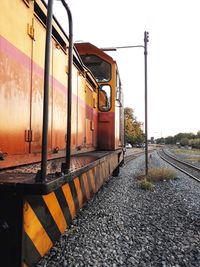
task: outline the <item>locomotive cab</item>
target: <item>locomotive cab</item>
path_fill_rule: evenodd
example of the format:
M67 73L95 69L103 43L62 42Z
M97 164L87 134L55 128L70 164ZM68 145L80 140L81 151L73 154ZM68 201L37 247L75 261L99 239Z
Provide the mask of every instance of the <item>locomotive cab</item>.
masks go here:
M123 142L124 137L123 132L123 96L120 78L116 62L110 56L105 53L100 49L89 43L77 43L75 45L81 57L84 64L93 74L96 80L99 85L98 94L98 138L97 136L99 150L114 150L124 145Z

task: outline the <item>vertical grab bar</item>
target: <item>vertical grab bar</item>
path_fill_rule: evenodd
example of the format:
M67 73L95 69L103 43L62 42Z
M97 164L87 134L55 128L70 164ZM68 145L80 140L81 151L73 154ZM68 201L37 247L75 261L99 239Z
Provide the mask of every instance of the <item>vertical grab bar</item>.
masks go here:
M44 182L46 177L47 163L48 143L48 115L49 95L49 80L50 60L50 54L51 42L52 26L53 6L53 0L48 0L47 16L46 31L45 53L45 57L44 76L44 88L43 109L43 121L42 142L42 153L41 166L41 170L36 177L37 181Z
M73 54L73 26L72 15L70 10L65 0L61 0L61 1L64 6L66 10L68 15L69 25L69 47L68 54L69 52L68 59L68 92L67 117L67 131L66 150L66 160L64 164L63 162L61 166L61 170L63 173L67 173L69 171L70 167L71 147L71 115L72 103L71 105L72 99L72 74Z
M53 6L53 0L48 0L47 14L46 37L45 50L44 85L44 89L43 112L43 120L42 143L42 149L41 170L36 177L36 181L45 182L46 175L47 169L47 164L48 142L48 116L49 94L49 80L50 58L51 36L52 32L52 28ZM71 144L71 111L72 89L72 74L73 52L73 28L72 17L71 12L68 6L64 0L61 1L65 8L68 14L69 22L69 45L68 68L68 93L67 126L67 130L66 153L66 162L62 164L61 169L62 172L66 173L70 168Z

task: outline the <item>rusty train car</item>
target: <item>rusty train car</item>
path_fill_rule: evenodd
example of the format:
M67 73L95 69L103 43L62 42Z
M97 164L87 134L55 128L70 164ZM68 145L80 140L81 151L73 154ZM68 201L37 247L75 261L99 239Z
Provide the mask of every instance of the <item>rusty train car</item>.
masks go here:
M34 266L49 250L62 233L67 229L80 208L96 193L110 175L117 175L124 156L123 105L121 82L116 62L111 57L95 46L89 43L81 43L73 44L72 14L65 0L60 1L61 6L66 10L66 15L69 19L69 30L64 31L53 15L53 0L46 2L42 0L1 0L0 57L0 200L0 261L2 266Z

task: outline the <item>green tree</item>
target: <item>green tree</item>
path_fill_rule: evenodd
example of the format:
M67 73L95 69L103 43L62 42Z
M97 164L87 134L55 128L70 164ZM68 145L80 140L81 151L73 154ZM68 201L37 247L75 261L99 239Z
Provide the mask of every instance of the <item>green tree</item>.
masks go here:
M195 137L196 136L192 133L180 133L174 136L174 138L175 144L176 142L180 142L182 139L186 138L190 140L190 139L194 139Z
M130 144L133 145L137 143L143 143L144 141L144 134L142 130L142 123L137 121L137 119L134 115L134 110L131 108L127 107L124 109L125 127L125 142Z
M156 143L159 144L164 144L165 142L165 138L163 137L156 139Z
M174 144L174 137L173 136L169 136L165 138L165 144Z
M183 146L189 145L189 139L185 137L186 138L182 138L180 141L180 145Z
M190 139L190 144L192 147L193 148L200 149L200 138L196 138L191 140Z
M198 131L197 134L197 138L200 138L200 131Z

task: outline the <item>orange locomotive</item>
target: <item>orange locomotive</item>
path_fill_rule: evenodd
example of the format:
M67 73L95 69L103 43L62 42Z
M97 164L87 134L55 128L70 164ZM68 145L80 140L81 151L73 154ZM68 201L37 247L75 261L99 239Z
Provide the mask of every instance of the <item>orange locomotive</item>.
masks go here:
M80 208L88 201L110 175L118 175L119 167L123 162L123 113L121 84L116 62L101 50L89 43L80 43L73 45L72 34L72 20L71 13L65 1L61 0L69 18L69 38L65 33L55 18L52 18L53 0L48 0L48 5L42 0L1 0L0 59L0 163L0 242L1 246L0 253L2 266L33 266L51 248L54 243L70 224Z
M77 43L75 45L80 55L85 66L86 66L90 69L99 85L98 96L98 148L105 150L114 150L122 146L123 142L123 130L122 132L123 116L122 96L121 83L120 78L116 63L110 56L106 54L101 50L89 43Z
M42 124L43 102L44 62L45 39L46 31L44 25L46 21L44 6L40 4L41 1L18 1L14 0L12 4L7 1L1 1L2 11L1 19L3 27L1 29L1 89L0 93L1 101L0 110L1 114L0 121L1 128L0 133L0 151L5 155L21 155L41 152L42 142ZM49 108L48 151L51 152L56 148L62 151L65 147L65 141L67 114L67 97L66 93L67 77L67 52L68 41L67 38L58 25L54 22L52 31L50 69ZM75 50L73 54L74 59L72 89L72 99L73 103L72 108L72 153L77 153L77 147L81 148L81 152L95 149L97 145L97 83L90 73L86 72ZM11 161L10 166L15 165L14 161L14 157L6 157ZM20 14L16 17L16 10L20 10ZM87 127L91 123L95 128ZM29 2L28 6L24 4Z

